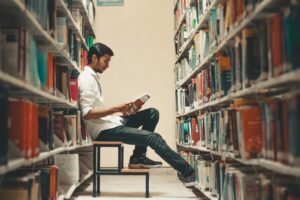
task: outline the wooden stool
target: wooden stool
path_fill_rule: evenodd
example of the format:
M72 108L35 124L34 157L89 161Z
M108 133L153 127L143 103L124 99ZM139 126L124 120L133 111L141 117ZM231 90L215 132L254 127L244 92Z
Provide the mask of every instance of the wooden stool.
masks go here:
M149 198L149 169L137 169L123 168L124 150L123 143L118 141L97 141L93 142L93 197L96 197L98 193L100 197L100 175L145 175L146 182L146 186L145 197ZM118 149L118 167L106 168L100 166L101 147L117 147Z

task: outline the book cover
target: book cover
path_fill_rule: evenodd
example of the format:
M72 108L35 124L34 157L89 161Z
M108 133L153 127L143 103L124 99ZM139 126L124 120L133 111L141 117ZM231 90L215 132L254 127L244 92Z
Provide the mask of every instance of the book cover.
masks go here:
M76 79L70 79L69 82L70 98L71 101L73 102L77 102L78 98L78 80Z
M132 103L130 111L127 113L125 114L129 115L135 113L137 109L141 107L144 104L150 99L150 95L146 93L144 93L140 95L132 101Z
M242 158L245 159L256 158L260 155L262 147L262 128L261 115L261 111L259 107L243 107L245 108L240 108L238 109L238 113L240 117L240 124L241 128L239 133L241 137L242 138L239 137L240 150L242 155Z
M39 105L38 110L38 114L39 134L39 138L44 144L48 145L49 141L49 124L50 126L49 117L49 109L48 107Z

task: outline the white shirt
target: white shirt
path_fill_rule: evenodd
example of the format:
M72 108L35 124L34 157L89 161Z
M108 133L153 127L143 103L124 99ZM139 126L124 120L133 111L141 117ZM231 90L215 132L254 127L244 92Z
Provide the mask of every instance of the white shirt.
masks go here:
M99 82L99 77L95 71L88 66L85 66L84 70L79 76L78 80L79 100L82 116L85 116L91 109L96 108L105 109L103 93L101 90L101 86ZM113 115L109 115L98 119L94 119L84 120L87 130L91 135L92 139L96 139L100 132L103 130L110 129L122 125L121 120L122 122L123 118Z

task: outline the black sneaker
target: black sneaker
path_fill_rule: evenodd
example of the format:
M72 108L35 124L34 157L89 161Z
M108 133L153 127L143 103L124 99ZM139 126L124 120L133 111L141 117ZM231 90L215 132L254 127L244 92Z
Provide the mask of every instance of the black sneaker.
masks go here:
M130 159L129 164L129 168L137 169L138 168L156 168L161 166L162 164L162 162L156 161L154 161L146 157L147 156L135 157L131 156Z
M196 185L197 184L195 176L195 173L190 173L192 174L185 176L187 177L183 177L182 181L183 181L184 186L190 188Z

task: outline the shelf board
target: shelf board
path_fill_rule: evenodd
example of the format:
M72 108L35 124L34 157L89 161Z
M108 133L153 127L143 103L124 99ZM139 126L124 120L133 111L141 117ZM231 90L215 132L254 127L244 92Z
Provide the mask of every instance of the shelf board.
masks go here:
M64 14L67 18L69 23L68 22L68 26L74 30L75 30L76 33L80 40L80 41L85 49L88 50L88 47L85 41L85 39L82 34L82 33L79 29L79 28L72 15L70 11L67 7L64 1L63 3L63 0L58 0L58 4L60 7L60 9Z
M203 61L203 62L198 65L197 66L193 71L184 78L177 83L176 85L176 89L180 88L180 87L184 86L189 82L191 78L196 76L196 74L197 74L205 68L213 57L213 54L209 54Z
M18 159L10 160L6 166L0 166L0 175L2 175L9 172L17 169L23 166L30 165L35 163L46 159L55 155L66 151L70 151L78 149L83 147L92 146L92 144L86 144L82 145L79 145L67 147L60 147L55 149L48 152L44 152L40 153L38 157L34 158L28 159L27 160L23 158Z
M264 90L267 92L267 89L278 87L283 87L293 85L300 85L300 69L293 71L281 75L277 77L274 77L268 80L260 82L256 84L249 88L243 89L239 91L231 93L226 96L217 99L207 103L200 105L185 113L177 114L176 117L181 117L189 115L202 110L207 110L207 109L219 106L223 104L230 103L233 99L242 97L252 95L259 93Z
M177 147L186 151L196 151L206 153L210 153L214 155L220 156L223 160L229 158L239 162L246 165L250 165L262 167L280 174L289 175L293 176L300 177L300 167L297 167L285 165L281 163L270 160L262 159L251 159L247 160L239 158L236 158L232 152L221 152L212 151L204 147L194 146L185 145L179 144L177 142Z
M91 170L89 173L88 171L88 175L87 173L77 184L73 184L72 187L71 185L67 193L64 195L64 199L70 199L75 190L81 185L88 179L92 176L93 172Z
M233 98L230 96L223 96L225 97L217 98L217 99L204 104L202 104L198 106L195 107L189 111L185 113L175 115L177 116L175 117L182 117L193 114L200 111L206 110L210 108L211 108L225 104L227 104L231 102Z
M0 9L1 14L7 15L8 17L2 18L1 23L8 26L13 24L17 27L24 27L30 29L32 35L37 42L39 46L43 47L54 55L61 64L70 65L74 70L80 71L75 61L71 60L70 56L65 49L62 48L50 35L41 25L30 11L26 9L24 2L20 0L12 0L10 1L0 1ZM10 17L12 15L13 13L13 17Z
M203 195L211 200L218 200L218 198L211 195L211 192L207 191L204 191L199 188L198 184L196 184L198 185L193 187L200 191Z
M78 108L79 107L75 104L70 102L66 99L60 98L53 95L47 92L35 87L28 83L27 83L23 80L21 80L10 75L4 73L0 71L0 82L4 85L5 85L10 88L9 92L12 97L20 98L24 98L32 100L33 102L40 103L48 103L54 105L58 105L55 107L64 107L68 108L69 107L74 108Z
M259 159L258 161L258 165L262 167L266 168L272 171L277 172L281 174L289 175L293 176L300 177L300 167L296 167L284 165L284 164L268 160L263 159Z

